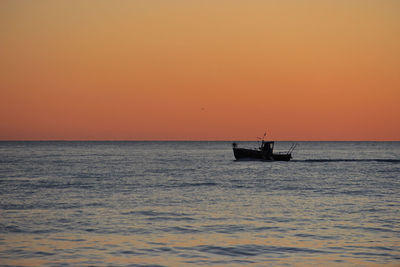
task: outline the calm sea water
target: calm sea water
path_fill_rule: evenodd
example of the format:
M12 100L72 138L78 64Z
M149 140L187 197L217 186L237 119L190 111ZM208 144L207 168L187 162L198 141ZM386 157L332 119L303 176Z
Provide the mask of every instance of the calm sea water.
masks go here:
M0 142L0 265L101 266L189 266L193 265L216 266L263 266L270 265L363 266L400 265L400 142L300 142L294 153L294 160L289 162L235 162L230 142ZM292 142L279 142L274 146L278 150L287 150ZM255 147L256 143L238 143L242 146Z

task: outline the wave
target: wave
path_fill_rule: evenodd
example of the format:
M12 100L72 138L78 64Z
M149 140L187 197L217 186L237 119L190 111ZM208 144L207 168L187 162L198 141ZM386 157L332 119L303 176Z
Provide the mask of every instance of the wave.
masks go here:
M257 256L261 254L270 254L295 253L309 254L320 253L329 253L328 251L322 250L294 247L271 246L265 245L248 245L228 246L222 247L224 246L216 246L200 245L200 246L185 248L180 249L191 250L224 256L236 257L251 256Z
M214 182L198 182L192 183L182 182L184 183L169 184L162 187L167 188L176 188L193 187L198 187L217 186L218 184ZM158 188L158 185L157 186Z
M179 187L184 187L201 186L215 186L218 184L214 182L200 182L198 183L183 183L176 186Z

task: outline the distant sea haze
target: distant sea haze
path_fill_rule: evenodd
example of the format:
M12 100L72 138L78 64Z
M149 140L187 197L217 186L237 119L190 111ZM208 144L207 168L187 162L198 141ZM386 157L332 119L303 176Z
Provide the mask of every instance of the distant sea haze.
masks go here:
M400 264L400 142L299 142L290 162L235 161L230 142L112 142L0 142L0 266L191 266L280 266L284 265L305 266L395 266ZM287 151L293 142L275 142L275 151ZM238 142L242 147L257 147L257 142Z

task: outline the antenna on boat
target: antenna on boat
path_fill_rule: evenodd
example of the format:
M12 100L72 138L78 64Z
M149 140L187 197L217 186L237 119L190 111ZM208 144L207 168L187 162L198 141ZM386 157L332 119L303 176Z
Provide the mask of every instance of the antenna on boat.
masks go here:
M264 132L264 134L262 138L261 137L257 137L257 139L264 141L264 140L266 136L266 132Z

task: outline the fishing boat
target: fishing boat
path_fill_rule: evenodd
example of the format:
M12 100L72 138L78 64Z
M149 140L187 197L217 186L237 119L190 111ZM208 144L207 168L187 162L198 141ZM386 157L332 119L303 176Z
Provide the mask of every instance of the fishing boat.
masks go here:
M264 141L263 137L260 148L255 149L243 148L239 148L235 142L232 144L233 148L233 152L236 160L253 160L276 161L289 161L292 157L292 153L296 146L296 144L292 145L288 152L280 152L274 153L273 148L274 150L274 141ZM264 136L265 138L265 133Z

